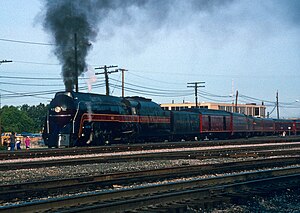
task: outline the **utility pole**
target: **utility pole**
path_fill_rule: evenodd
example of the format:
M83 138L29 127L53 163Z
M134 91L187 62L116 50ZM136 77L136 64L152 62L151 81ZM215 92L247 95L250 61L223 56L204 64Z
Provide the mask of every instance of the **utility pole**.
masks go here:
M110 92L109 89L109 81L108 74L114 73L120 71L116 69L117 70L112 71L108 71L109 68L115 68L119 66L112 66L114 65L108 66L105 65L104 67L99 67L94 69L102 69L105 71L100 73L95 73L95 75L104 74L105 76L106 90L106 94L108 97Z
M1 98L1 92L0 95L0 142L2 145L2 121L1 123L2 117L2 113ZM1 60L0 62L0 66L2 63L9 63L14 61L11 60Z
M198 88L202 87L206 87L202 85L197 85L199 84L203 84L206 82L191 82L186 84L190 85L194 85L192 86L186 86L189 88L194 88L195 90L195 96L196 108L198 108L198 96L197 98L198 94Z
M124 77L125 79L124 72L129 70L124 69L117 69L122 72L122 97L124 97Z
M235 103L235 111L237 114L238 110L237 104L238 100L238 90L236 90L236 94Z
M1 93L0 95L0 141L1 145L3 145L2 142L2 108L1 97Z
M77 48L77 35L78 34L74 33L74 64L75 80L75 92L78 92L79 91L78 86L78 63Z
M276 95L276 100L277 114L277 119L279 119L279 107L278 94L278 89Z

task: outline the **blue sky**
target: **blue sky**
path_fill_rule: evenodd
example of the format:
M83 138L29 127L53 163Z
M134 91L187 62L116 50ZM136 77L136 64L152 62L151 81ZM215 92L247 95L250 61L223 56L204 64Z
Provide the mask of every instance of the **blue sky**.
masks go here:
M97 25L99 30L96 39L92 42L92 48L87 57L87 63L92 67L97 67L105 65L117 65L128 70L125 75L125 83L127 87L125 95L138 95L150 98L159 103L194 101L194 90L186 87L188 82L205 81L205 88L200 89L198 100L206 102L230 102L235 98L229 96L238 89L240 95L238 103L265 103L269 112L274 108L277 89L279 94L280 117L300 117L300 94L298 88L300 77L299 69L300 65L300 19L299 15L300 1L294 0L268 0L262 1L230 0L224 1L216 0L209 4L204 0L193 0L185 1L176 0L172 1L153 1L144 7L134 5L107 10L108 13L99 14L100 18ZM33 43L53 44L52 35L43 29L43 23L45 7L45 1L35 0L2 0L0 18L0 60L13 60L13 63L3 63L0 67L0 81L1 105L14 105L48 103L56 91L65 90L61 76L61 66L53 51L54 45L42 45ZM110 74L111 94L120 97L121 73ZM92 89L93 93L105 94L105 89L103 76L97 75L97 81ZM84 76L81 76L79 84L84 88L79 91L87 92ZM276 110L270 115L276 117Z

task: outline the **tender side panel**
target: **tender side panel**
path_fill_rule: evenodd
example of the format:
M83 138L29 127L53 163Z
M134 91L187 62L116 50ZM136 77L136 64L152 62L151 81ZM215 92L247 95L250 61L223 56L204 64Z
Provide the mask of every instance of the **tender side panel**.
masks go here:
M126 123L132 123L157 124L170 124L170 117L149 116L126 115L106 114L94 114L84 113L81 118L80 125L80 127L78 135L80 136L82 132L82 129L84 122L107 122Z

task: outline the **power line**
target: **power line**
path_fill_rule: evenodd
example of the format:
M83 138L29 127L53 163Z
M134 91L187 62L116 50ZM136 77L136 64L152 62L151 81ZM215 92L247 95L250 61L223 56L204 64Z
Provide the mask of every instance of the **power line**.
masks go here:
M135 76L139 77L140 78L149 80L161 83L168 84L179 84L177 83L170 82L157 80L156 79L150 78L143 76L135 74L134 74L130 72L129 74Z
M7 79L19 79L24 80L22 79L31 80L62 80L62 78L60 77L33 77L17 76L0 76L0 78ZM84 77L80 78L80 80L86 80L89 78L85 78Z
M188 92L191 90L186 89L188 90L172 90L168 89L168 90L160 88L156 88L143 86L135 84L129 83L125 83L128 85L129 85L140 88L149 89L155 91L164 91L169 92L167 91L172 92L180 92L185 91L183 92ZM113 78L111 78L113 81L120 82L120 81Z
M2 63L9 63L13 61L11 60L1 60L0 62L0 66Z
M16 83L4 82L0 82L1 85L6 85L21 86L29 86L42 87L46 87L44 86L51 87L64 86L63 83L59 84L46 84L48 85L43 84L39 84L23 83Z
M47 77L26 77L22 76L24 77L16 76L0 76L0 78L11 79L19 79L34 80L62 80L62 78L57 77L53 78Z
M44 84L28 83L23 83L7 82L0 82L0 84L6 85L17 86L28 86L33 87L31 86L38 87L55 87L64 86L63 82L62 82L59 84ZM82 82L80 83L81 85L86 84L85 82Z
M15 60L12 62L17 63L27 64L42 65L56 66L60 66L60 64L48 63L42 62L38 62L24 61L18 61Z
M151 87L143 86L130 83L125 83L129 86L124 87L125 90L139 94L155 96L164 97L176 97L189 96L193 94L188 91L190 90L168 89L162 89L158 87L155 88ZM197 91L197 94L201 97L210 100L220 102L230 102L226 99L230 96L226 95L219 95L207 92L208 91ZM56 90L50 90L52 91L46 90L48 91L38 91L31 93L32 92L24 93L19 93L3 94L5 98L19 98L25 96L31 96L48 94L52 94L58 91ZM46 77L36 77L14 76L0 76L0 78L6 79L33 80L43 80L47 81L58 80L62 80L61 77L54 78ZM21 83L11 82L13 83L5 82L0 82L0 83L8 85L23 86L35 86L39 87L46 86L50 86L54 85L41 85L37 84ZM270 103L273 105L265 105L268 106L274 106L274 101L265 100L241 94L240 96L244 99L258 101L263 101L266 103ZM300 106L295 103L279 102L281 108L291 108L296 109L300 108ZM95 84L94 88L104 87L104 84ZM221 98L226 100L218 100L214 98ZM115 82L120 82L120 81L112 78ZM84 80L88 78L80 78L80 80ZM117 84L115 88L120 88ZM3 92L13 92L7 90ZM177 85L179 83L171 83ZM150 80L158 82L153 79ZM54 86L63 86L61 85L56 85ZM17 62L23 62L22 60ZM56 65L54 64L48 64L51 65ZM145 77L137 76L143 78ZM47 65L47 64L41 63Z
M2 89L0 89L0 91L10 93L8 94L3 94L2 97L5 98L15 98L28 97L34 96L49 95L51 94L52 95L62 90L49 90L45 91L29 92L18 92ZM102 84L98 84L94 86L95 88L102 87L104 86L103 82ZM80 89L87 89L87 86L81 86Z
M187 95L189 90L177 90L165 89L149 87L139 85L130 83L126 83L126 84L137 88L134 88L126 87L126 89L130 88L132 92L133 91L138 91L142 93L147 93L147 95L164 96L171 95L169 96L176 97L185 96ZM230 96L228 95L219 95L215 94L205 91L201 90L203 91L197 91L199 96L207 100L219 102L231 102ZM265 100L243 95L247 99L251 100L260 101L260 102ZM265 101L267 103L271 103L272 105L265 105L267 106L271 106L276 102L272 101ZM110 79L116 82L120 82L120 81L113 78ZM241 101L246 103L249 101L244 100L244 102L242 97ZM215 97L218 98L222 98L222 100L220 99L215 99ZM175 92L178 95L173 96ZM281 106L284 103L280 102ZM140 88L144 89L146 90L141 90ZM287 104L291 106L291 103Z
M137 94L141 94L145 95L161 97L179 97L192 95L193 93L180 94L178 93L169 94L161 93L154 93L150 91L136 90L138 89L127 87L125 87L125 90L128 91L133 92ZM120 86L118 85L116 86L120 88Z
M225 101L227 100L221 100L210 98L204 95L199 95L199 94L198 92L198 96L202 97L204 99L216 102L222 102L220 103L225 102L230 103L231 101L232 100Z
M241 94L240 93L240 97L242 97L246 99L257 101L261 101L270 103L274 103L274 101L267 100L261 99L256 98L248 96Z
M127 83L127 85L130 85L134 87L132 87L126 86L125 89L127 91L135 92L140 94L157 96L166 97L178 97L185 96L193 94L189 92L189 90L182 91L178 90L167 90L145 87ZM116 84L115 85L117 88L121 88L121 86ZM118 80L113 79L116 81Z
M18 43L26 44L37 45L52 46L56 44L48 43L37 42L27 41L18 40L6 39L0 38L0 42L1 41L9 42Z

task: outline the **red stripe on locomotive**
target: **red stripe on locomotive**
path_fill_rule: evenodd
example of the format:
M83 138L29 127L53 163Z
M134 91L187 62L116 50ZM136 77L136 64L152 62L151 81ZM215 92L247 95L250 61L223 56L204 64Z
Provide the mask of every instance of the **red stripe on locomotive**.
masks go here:
M170 119L169 117L149 116L126 115L105 114L94 114L84 113L81 118L80 125L79 133L77 134L80 136L82 132L82 129L84 122L88 121L89 122L97 121L98 122L124 122L143 123L159 123L168 124L170 123Z

